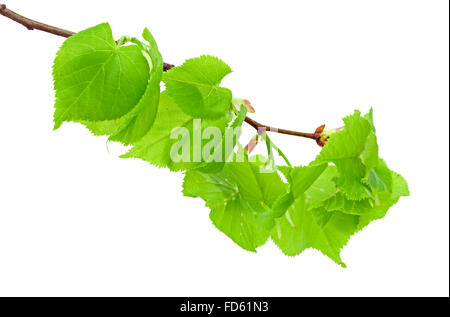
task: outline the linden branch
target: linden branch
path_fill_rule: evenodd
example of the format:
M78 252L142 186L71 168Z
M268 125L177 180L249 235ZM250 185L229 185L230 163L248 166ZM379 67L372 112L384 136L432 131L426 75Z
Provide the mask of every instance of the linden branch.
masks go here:
M53 26L25 17L7 8L5 4L0 4L0 14L24 26L29 30L38 30L59 36L67 38L75 34L74 32ZM313 133L307 133L272 127L268 125L262 124L252 119L247 116L244 121L254 128L260 133L263 131L267 131L307 138L315 140L320 146L320 132L321 134L320 128ZM168 63L164 63L164 72L174 67L174 65Z

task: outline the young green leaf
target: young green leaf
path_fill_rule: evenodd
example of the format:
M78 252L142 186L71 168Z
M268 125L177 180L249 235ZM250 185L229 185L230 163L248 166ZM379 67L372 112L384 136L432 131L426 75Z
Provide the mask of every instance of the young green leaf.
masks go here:
M232 98L232 94L230 90L225 88L219 87L221 80L232 71L228 65L216 57L207 55L187 60L182 66L175 67L164 74L163 79L169 94L180 108L188 115L198 118L218 118L224 115L230 109Z
M297 167L293 168L290 172L291 186L291 192L295 198L299 197L312 186L321 175L327 168L327 164L323 164L321 165L313 166Z
M302 196L317 180L327 168L326 164L315 166L303 166L291 168L283 166L279 167L288 181L290 189L288 193L279 197L274 203L273 207L267 215L273 216L275 218L281 217L292 205L298 197Z
M339 172L336 182L338 187L345 193L349 199L357 200L370 197L370 190L363 181L367 175L368 171L377 163L378 155L378 148L371 124L368 120L362 117L359 111L355 111L354 114L344 118L345 126L343 130L332 134L320 153L312 164L316 165L331 162L335 164ZM369 165L366 166L364 162Z
M325 213L320 210L311 210L304 195L296 199L295 202L282 218L276 219L276 224L271 234L271 238L280 249L288 256L294 256L309 248L314 248L320 251L341 266L346 267L340 256L340 251L344 245L348 242L350 236L356 232L358 227L358 216L344 214L340 212L331 212Z
M127 115L116 131L108 138L113 141L119 141L127 145L135 142L144 136L150 129L153 125L158 108L160 95L160 84L163 72L163 60L160 52L159 52L157 44L153 37L147 28L144 28L143 37L149 42L149 48L142 52L143 55L148 54L150 66L150 77L144 94L135 107Z
M392 172L387 166L384 160L379 159L378 165L373 168L369 173L367 179L367 183L372 187L378 191L383 191L392 192L392 185L393 179Z
M312 207L317 209L321 208L326 211L330 212L335 211L340 211L347 214L359 215L371 213L373 210L373 204L370 199L354 200L350 200L344 195L340 192L337 192L335 195L324 201Z
M147 61L138 47L133 45L118 47L113 38L109 24L104 23L75 34L66 40L58 52L54 62L53 73L56 95L54 119L55 123L55 129L59 127L63 121L100 121L118 119L130 111L138 103L145 91L149 78L149 67Z
M286 189L279 176L275 173L259 173L259 169L262 165L258 163L242 162L244 163L227 163L222 172L214 174L202 173L198 171L187 171L184 179L183 190L184 195L191 197L199 197L203 199L211 210L210 217L215 226L243 248L249 251L256 251L256 248L265 243L269 236L274 223L272 218L260 217L262 210L267 210L279 196L285 193ZM240 174L244 177L236 177Z
M323 172L309 188L305 192L305 196L309 204L313 205L324 201L330 198L335 195L338 191L335 181L338 175L337 168L329 164Z
M379 192L375 190L375 201L374 206L371 212L360 216L358 227L358 230L360 230L366 226L374 220L383 218L386 214L389 209L398 202L399 198L403 196L409 196L409 190L408 185L405 179L399 174L392 171L392 191L388 192L384 190Z
M140 47L142 53L149 63L150 77L144 94L137 104L130 112L118 119L102 121L80 121L95 135L110 135L109 140L121 142L126 145L134 143L142 137L149 131L153 124L157 113L160 95L160 83L163 71L163 61L156 42L146 27L143 32L143 36L150 45L145 45L135 38L133 42ZM122 44L125 44L125 39Z
M233 182L238 186L241 196L247 201L259 203L262 203L270 207L278 197L286 192L285 186L276 172L266 173L262 173L261 170L262 164L247 162L230 162L225 165L224 171Z

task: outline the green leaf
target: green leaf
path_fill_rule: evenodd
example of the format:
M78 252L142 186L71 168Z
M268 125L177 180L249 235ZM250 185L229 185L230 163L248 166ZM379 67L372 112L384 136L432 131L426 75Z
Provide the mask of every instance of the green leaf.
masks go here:
M288 166L277 166L277 170L281 172L284 176L288 182L288 183L292 183L292 181L290 173L292 169L292 167Z
M290 181L292 195L296 198L304 194L320 176L324 172L327 167L327 164L323 164L321 165L313 166L297 167L293 168L290 172L290 176L291 182Z
M351 235L357 231L358 221L358 216L344 214L340 212L325 213L319 210L311 210L304 196L297 198L295 202L282 218L276 219L276 224L271 234L272 239L279 248L288 256L294 256L299 254L306 249L311 248L317 249L341 266L346 267L340 256L340 251L348 241Z
M376 131L374 123L373 114L373 108L370 108L369 112L368 113L364 115L364 118L369 121L372 127L372 130L375 135L376 133Z
M394 205L401 196L409 196L409 191L406 181L398 174L389 170L391 177L391 192L387 191L384 182L380 191L374 188L372 197L360 200L351 200L334 186L334 179L338 173L329 166L328 168L318 179L305 193L306 201L309 205L309 209L320 210L323 212L334 212L338 211L345 214L360 215L358 229L359 231L373 220L383 218L390 207ZM380 158L380 162L385 163Z
M109 140L122 142L126 145L134 143L142 137L149 131L153 124L157 113L160 95L160 83L163 71L163 61L156 42L146 27L143 32L143 37L148 40L149 46L146 46L135 38L134 40L142 50L142 54L147 57L150 68L150 78L143 96L132 110L121 118L115 120L99 121L80 121L95 135L110 135Z
M291 191L283 195L279 196L277 200L274 203L271 209L267 212L260 216L267 218L274 218L272 219L278 218L284 215L284 214L291 206L294 203L295 199Z
M142 52L143 55L148 53L150 60L150 77L144 94L132 111L126 115L125 119L121 123L118 128L109 139L113 141L119 141L127 145L135 142L144 136L150 129L153 125L158 108L160 96L160 84L163 72L163 60L160 52L159 52L157 44L153 37L147 28L144 28L143 36L149 43L149 48Z
M373 210L373 203L369 199L357 200L350 200L344 195L340 191L333 196L326 200L316 205L312 208L317 208L317 209L321 208L326 211L330 212L331 211L340 211L347 214L359 215L371 213Z
M376 135L372 132L368 135L364 149L360 156L361 160L366 167L366 174L376 166L377 166L379 162L378 149L377 139Z
M285 187L278 175L274 173L259 173L259 169L262 165L258 163L245 162L241 163L227 163L222 172L214 174L191 171L186 172L183 184L183 194L190 197L201 197L211 210L210 217L214 225L244 249L255 252L257 247L265 243L274 224L273 219L261 217L261 210L267 210L279 196L285 193ZM243 177L235 177L240 173L250 179Z
M399 174L395 172L392 172L392 177L393 175L392 181L393 185L392 192L394 199L397 199L403 196L409 196L410 194L408 184L404 178Z
M336 179L336 183L338 188L344 192L346 196L350 199L354 200L358 200L370 197L371 193L370 188L365 184L364 179L366 175L367 171L366 167L362 162L360 158L352 158L348 159L335 160L335 162L339 175Z
M189 115L198 118L218 118L224 115L230 109L232 98L232 94L230 90L225 88L219 87L221 80L232 71L228 65L216 57L205 55L200 57L187 60L182 66L175 67L164 74L163 79L169 94L182 110Z
M280 196L275 202L272 209L268 212L266 216L270 216L276 218L281 217L291 206L295 201L295 199L301 196L305 193L327 168L326 164L316 166L294 167L295 168L285 167L279 167L289 183L290 187L290 191L284 195Z
M218 206L215 208L211 208L210 218L215 226L221 231L223 232L237 244L246 250L256 252L256 248L264 244L270 236L270 231L273 226L273 220L262 219L258 218L256 213L251 208L240 196L226 201L222 206Z
M117 130L122 124L125 120L127 116L123 116L123 117L114 120L96 121L87 121L81 120L80 123L84 125L87 129L91 131L93 135L97 136L110 135L114 134Z
M75 34L66 40L58 52L54 62L53 71L54 84L56 95L54 119L55 123L55 129L59 127L63 121L101 121L117 119L129 112L138 102L144 93L149 79L149 67L147 61L138 47L134 45L118 47L113 38L109 24L104 23Z
M329 139L318 156L315 160L316 163L332 162L341 159L345 159L357 157L363 152L366 142L368 136L372 130L371 123L361 116L359 111L355 111L353 115L348 116L343 119L345 125L344 130L331 134Z
M244 162L241 163L237 162L230 162L225 165L224 171L228 176L238 186L240 194L244 200L251 202L262 203L270 207L278 197L286 192L286 189L279 175L275 172L268 173L261 171L263 165L258 163Z
M200 133L200 137L207 127L216 127L223 133L224 129L229 121L229 116L224 116L218 119L205 119L201 120L201 125L196 125L195 119L182 111L169 96L167 92L163 92L160 97L160 102L159 109L152 129L142 138L134 144L134 147L120 157L127 158L139 158L149 162L159 167L167 167L173 171L192 169L204 166L205 162L202 158L202 147L195 147L194 141ZM188 155L187 160L177 162L171 159L171 153L172 147L175 143L179 144L181 148L185 148ZM183 131L179 129L184 129L186 138L171 138L171 134L177 131Z
M345 126L343 130L332 134L320 153L312 164L315 165L331 162L335 164L338 170L339 174L336 181L338 187L346 194L349 199L357 200L370 197L370 190L364 182L368 172L377 162L378 158L378 147L376 144L376 138L372 131L372 125L368 120L362 117L359 111L355 111L353 115L344 118Z
M386 214L389 209L398 202L399 198L403 196L409 196L409 192L408 185L404 178L399 174L395 172L392 172L392 193L383 190L379 192L375 190L375 204L371 212L360 216L358 227L358 230L360 230L366 226L374 220L383 218Z
M367 183L372 187L378 191L383 191L392 192L392 185L393 179L392 172L387 166L384 160L380 159L377 166L376 166L370 171L367 179Z
M324 171L317 179L305 192L305 196L309 204L313 205L324 201L335 195L338 191L334 180L336 179L338 174L337 170L335 166L328 166Z

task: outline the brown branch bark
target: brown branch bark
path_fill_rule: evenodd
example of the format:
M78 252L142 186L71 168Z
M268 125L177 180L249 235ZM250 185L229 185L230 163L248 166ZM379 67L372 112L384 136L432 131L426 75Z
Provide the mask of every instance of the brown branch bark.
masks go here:
M23 16L7 8L5 4L0 4L0 14L24 26L29 30L38 30L59 36L67 38L75 34L75 32L52 26ZM244 121L247 123L258 131L258 133L263 133L260 131L266 131L275 132L283 134L297 136L312 139L318 141L321 135L316 132L314 133L307 133L272 127L268 125L262 124L252 119L247 116ZM174 65L168 63L164 63L164 72L174 67Z
M275 132L283 134L291 135L296 136L313 139L316 140L318 137L316 133L308 133L290 130L272 127L264 124L262 124L254 120L247 116L244 121L256 129L259 133L262 133L266 131Z
M33 29L39 30L50 33L60 36L65 37L69 37L76 33L66 30L52 26L30 19L19 14L13 11L8 9L5 4L0 4L0 14L5 16L24 26L29 30L35 30Z

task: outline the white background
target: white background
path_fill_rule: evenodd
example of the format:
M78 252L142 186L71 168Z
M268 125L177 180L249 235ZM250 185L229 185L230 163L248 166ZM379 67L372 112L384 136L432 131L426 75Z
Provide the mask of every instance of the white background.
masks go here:
M449 149L448 145L449 83L448 1L260 1L5 1L9 7L26 16L75 31L106 21L110 22L116 37L127 34L140 36L142 29L147 25L158 41L165 60L177 64L188 58L206 54L218 55L235 70L223 83L237 95L250 99L257 111L252 118L272 125L311 132L323 122L331 128L341 126L341 118L357 108L365 112L373 105L381 156L410 182L411 197L401 199L383 220L377 221L353 237L341 253L348 269L342 269L317 251L309 250L294 258L285 257L270 241L255 254L242 250L212 225L201 200L183 197L181 193L182 175L153 167L143 161L118 159L124 149L99 137L94 137L79 124L64 124L58 131L52 131L53 96L51 70L53 58L63 39L43 32L30 31L0 15L0 295L212 296L376 296L449 295ZM296 164L307 164L320 150L312 141L291 136L273 135L274 140ZM242 141L253 134L249 127Z

